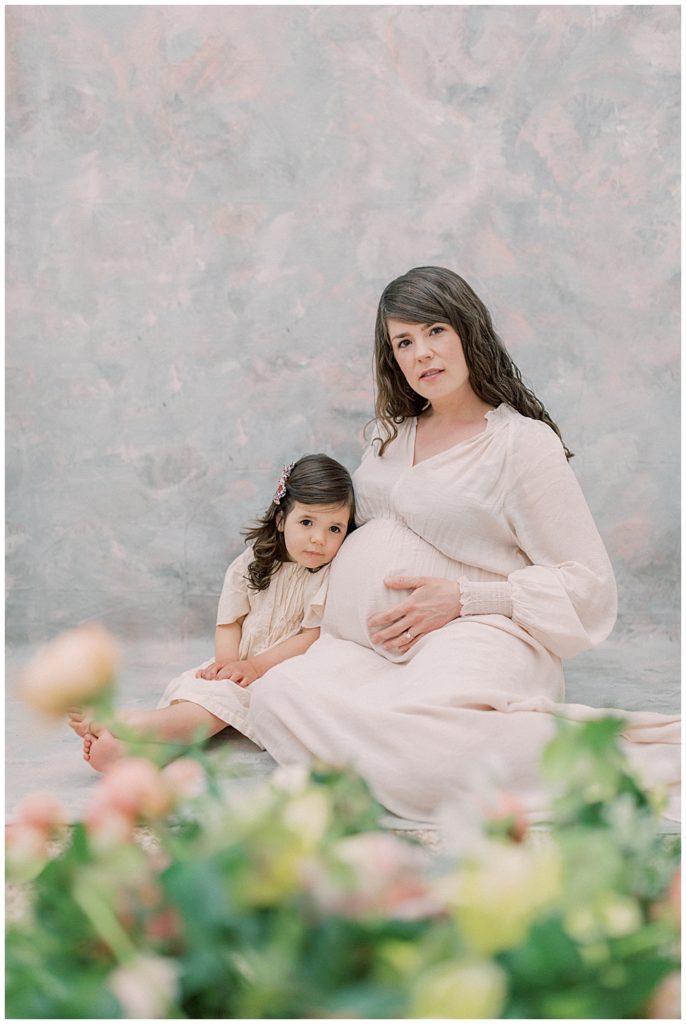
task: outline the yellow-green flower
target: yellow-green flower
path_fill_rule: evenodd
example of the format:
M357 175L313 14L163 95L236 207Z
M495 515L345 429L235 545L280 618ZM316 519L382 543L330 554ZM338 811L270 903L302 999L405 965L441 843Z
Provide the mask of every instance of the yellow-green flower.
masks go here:
M462 933L474 950L484 955L515 947L523 941L533 921L555 902L561 890L561 864L556 847L551 843L506 844L498 842L488 842L479 848L478 859L468 862L457 874L452 891L445 895Z
M410 1015L415 1018L487 1019L497 1018L502 1010L507 992L506 976L499 966L489 960L476 960L444 962L427 969L416 982L411 993Z

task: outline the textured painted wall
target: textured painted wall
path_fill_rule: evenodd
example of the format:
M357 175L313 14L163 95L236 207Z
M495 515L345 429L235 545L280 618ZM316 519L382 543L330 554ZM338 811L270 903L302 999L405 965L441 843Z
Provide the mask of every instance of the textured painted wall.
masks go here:
M7 8L7 372L8 638L31 643L81 619L98 616L120 633L160 637L209 632L225 563L240 550L239 529L269 501L281 463L306 451L326 450L354 468L371 405L371 339L376 302L384 283L415 264L438 263L460 271L485 299L514 358L560 424L616 568L621 594L620 631L677 630L678 516L678 231L679 15L678 7L343 7L24 6Z

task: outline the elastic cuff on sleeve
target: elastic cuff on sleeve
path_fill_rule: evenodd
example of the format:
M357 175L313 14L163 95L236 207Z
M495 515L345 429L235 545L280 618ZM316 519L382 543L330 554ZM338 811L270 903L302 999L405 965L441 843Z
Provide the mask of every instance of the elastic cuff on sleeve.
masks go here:
M507 582L476 582L463 577L458 580L460 588L462 608L461 615L498 614L511 618L513 610L511 592L511 584Z

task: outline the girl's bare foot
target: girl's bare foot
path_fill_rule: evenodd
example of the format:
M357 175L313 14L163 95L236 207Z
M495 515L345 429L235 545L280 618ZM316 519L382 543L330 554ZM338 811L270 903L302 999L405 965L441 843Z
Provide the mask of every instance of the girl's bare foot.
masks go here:
M91 716L89 710L85 708L69 708L68 715L68 726L81 737L85 739L86 735L93 732Z
M117 761L127 755L127 749L125 744L114 736L109 730L103 728L99 730L98 734L87 733L84 737L83 754L84 759L97 771L105 772Z

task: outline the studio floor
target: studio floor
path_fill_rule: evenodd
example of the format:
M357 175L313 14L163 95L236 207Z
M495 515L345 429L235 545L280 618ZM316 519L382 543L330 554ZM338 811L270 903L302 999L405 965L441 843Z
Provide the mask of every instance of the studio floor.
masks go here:
M10 647L6 655L6 784L5 821L11 821L19 801L32 790L49 790L60 798L72 821L82 816L98 776L81 758L81 740L62 722L48 723L21 702L17 694L19 672L36 648ZM673 712L679 708L680 657L678 644L656 633L609 640L599 648L566 663L567 700L599 707L620 707L630 710ZM129 708L153 707L167 682L175 675L209 656L212 641L197 637L173 642L134 642L124 649L118 683L119 705ZM232 762L244 780L267 776L275 766L271 756L231 729L212 741L210 756L225 759L229 748ZM665 831L678 831L673 824L665 822ZM401 825L399 819L388 823L395 827Z

